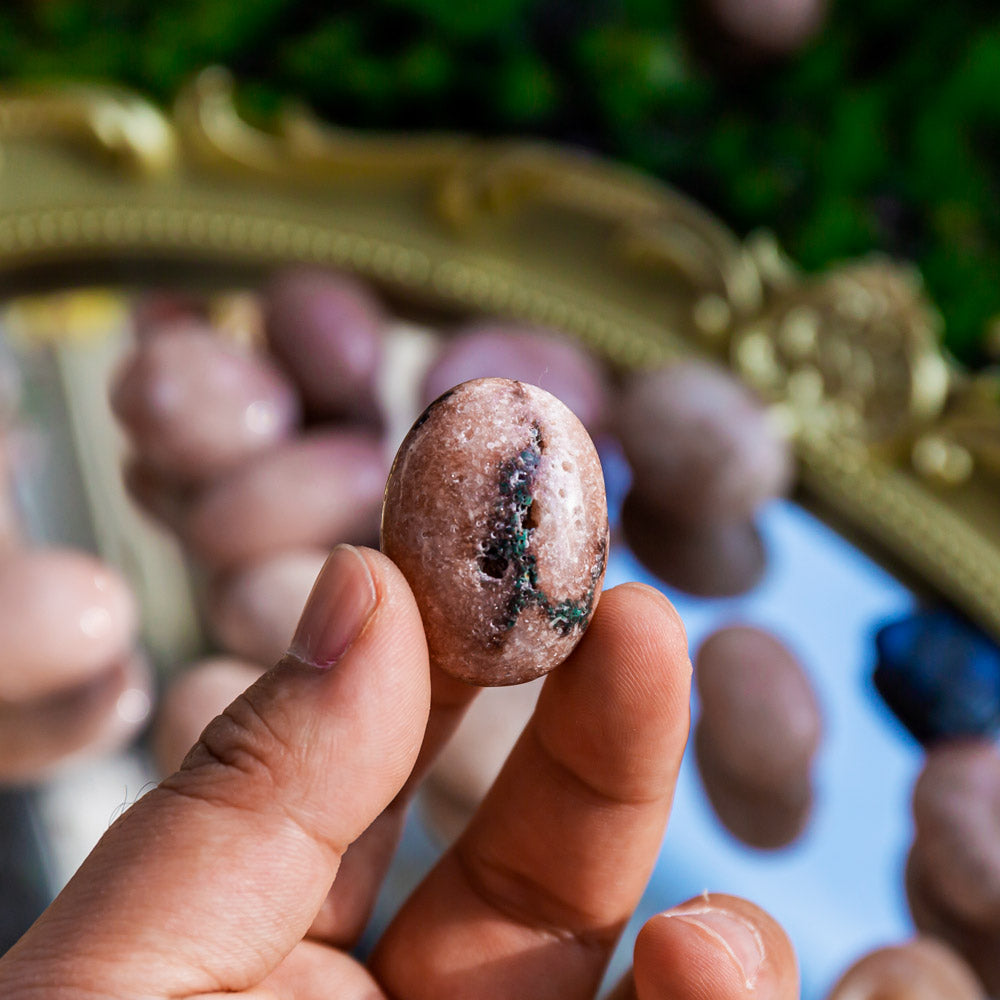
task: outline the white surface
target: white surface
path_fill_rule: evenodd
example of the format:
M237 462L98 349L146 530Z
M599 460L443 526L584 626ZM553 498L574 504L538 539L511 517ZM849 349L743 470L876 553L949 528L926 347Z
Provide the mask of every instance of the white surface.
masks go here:
M147 760L136 751L114 754L66 768L40 789L37 802L40 823L46 834L45 847L49 866L50 886L54 894L58 892L74 873L113 821L140 797L156 785L156 778Z

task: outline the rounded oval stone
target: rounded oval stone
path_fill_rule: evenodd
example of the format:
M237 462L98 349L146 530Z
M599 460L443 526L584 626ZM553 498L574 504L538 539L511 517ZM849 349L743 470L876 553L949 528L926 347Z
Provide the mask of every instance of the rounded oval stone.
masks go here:
M291 549L333 545L343 541L363 543L376 538L386 468L381 439L369 432L335 429L312 432L286 442L256 457L206 487L190 504L180 533L197 560L214 569L234 569Z
M915 785L912 802L915 829L914 852L919 859L928 886L955 917L981 929L1000 930L1000 755L991 740L977 739L948 742L935 747L927 753L923 769Z
M131 652L82 681L25 701L10 702L0 699L0 783L35 782L49 777L63 766L100 756L127 744L147 720L153 699L152 671L141 654Z
M766 554L763 540L753 521L728 521L693 527L650 508L632 491L626 497L621 510L621 528L625 540L640 563L670 587L700 597L727 597L745 594L759 582L766 568Z
M597 452L582 424L561 401L531 384L489 377L463 383L435 400L417 421L399 449L387 482L382 521L382 549L406 575L420 607L432 660L450 675L483 686L520 683L546 673L564 660L579 640L597 603L604 574L608 545L608 517L602 471Z
M994 924L962 919L936 892L933 872L925 866L916 843L912 848L907 859L905 874L906 895L913 922L920 932L944 942L960 954L976 974L987 992L993 996L1000 994L1000 951L996 947L997 929Z
M242 568L215 581L209 592L206 613L210 628L215 637L228 652L252 662L269 666L275 663L287 649L312 587L329 553L327 548L296 549L283 551Z
M632 489L648 508L691 526L751 520L762 504L786 491L793 471L789 445L771 424L765 408L749 389L721 368L700 362L681 362L633 376L624 387L616 422L622 445L633 472Z
M120 372L111 393L112 408L127 431L144 464L162 474L183 481L202 481L230 470L249 457L290 437L299 419L299 401L289 380L265 358L234 348L206 326L202 329L184 329L142 341Z
M931 937L921 937L901 944L878 948L859 959L842 975L828 996L828 1000L962 1000L985 1000L985 994L974 973L960 956L945 944Z
M795 655L781 640L763 629L735 624L718 630L707 638L697 653L694 677L701 703L701 723L712 735L716 753L732 773L757 788L780 789L806 775L822 738L822 717L817 697L808 676Z
M729 40L742 44L752 50L747 56L756 53L762 55L785 55L797 51L819 32L824 22L828 6L827 0L756 0L752 4L741 0L702 0L707 15Z
M371 418L377 416L376 381L382 359L384 318L380 303L364 283L350 275L309 268L290 268L275 275L264 293L265 325L269 345L298 386L309 412L320 417L352 417Z
M812 803L812 761L821 740L822 720L818 701L806 673L792 652L776 637L763 630L747 626L730 626L714 632L704 643L696 656L695 679L702 707L695 731L696 759L705 789L720 821L740 840L761 848L777 848L793 841L806 824Z
M54 548L15 551L0 558L0 633L4 638L0 654L0 701L15 702L29 700L85 683L129 652L137 630L137 608L131 587L117 571L90 554L69 549Z
M608 391L604 374L594 357L575 343L554 331L536 328L525 328L497 321L485 321L471 324L456 331L427 372L422 391L424 404L430 403L450 387L471 379L485 377L502 377L539 385L566 404L589 430L593 431L604 425L608 407Z

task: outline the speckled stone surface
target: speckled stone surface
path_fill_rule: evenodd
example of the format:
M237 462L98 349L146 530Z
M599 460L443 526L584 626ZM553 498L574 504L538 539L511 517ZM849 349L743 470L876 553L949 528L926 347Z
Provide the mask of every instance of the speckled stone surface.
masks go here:
M531 384L494 378L469 381L440 396L420 417L400 447L387 483L382 522L382 548L409 580L421 609L432 660L449 674L482 686L522 683L546 672L565 660L589 623L603 580L608 548L608 519L602 471L595 447L578 419L556 398Z

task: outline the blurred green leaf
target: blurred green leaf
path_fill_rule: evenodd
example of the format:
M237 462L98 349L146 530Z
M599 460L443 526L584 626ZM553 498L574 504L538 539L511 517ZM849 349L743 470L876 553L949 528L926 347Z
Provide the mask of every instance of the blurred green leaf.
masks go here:
M584 145L652 172L687 190L740 231L769 226L802 263L813 269L874 248L915 258L946 317L948 344L970 357L986 322L1000 313L1000 22L995 7L970 0L914 7L911 0L835 0L826 29L800 54L749 69L703 63L686 32L689 4L680 0L489 0L467 5L443 0L345 0L327 7L300 0L178 0L166 5L134 0L23 0L0 6L0 76L22 78L67 76L119 81L167 101L191 73L209 63L227 63L244 83L238 97L242 113L266 122L287 98L307 102L339 122L375 128L448 128L490 135L523 131Z
M522 18L532 6L532 0L477 0L463 3L452 0L384 0L388 15L394 8L409 12L447 37L455 40L464 41L487 39L496 34L517 29Z
M552 114L558 104L559 97L558 86L554 76L548 67L541 59L521 53L505 64L498 77L497 96L502 114L514 123L529 123L536 122Z

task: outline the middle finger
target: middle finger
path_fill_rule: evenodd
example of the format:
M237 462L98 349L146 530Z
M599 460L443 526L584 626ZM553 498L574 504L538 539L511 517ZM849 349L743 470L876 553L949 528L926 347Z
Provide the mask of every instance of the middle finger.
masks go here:
M591 998L619 935L641 895L659 849L688 730L689 664L683 627L668 601L651 588L629 584L604 594L590 628L571 658L548 678L533 717L470 826L406 903L376 948L371 967L389 994L402 1000L531 996L534 1000Z

